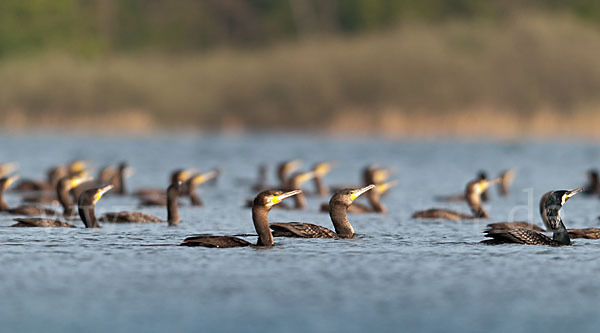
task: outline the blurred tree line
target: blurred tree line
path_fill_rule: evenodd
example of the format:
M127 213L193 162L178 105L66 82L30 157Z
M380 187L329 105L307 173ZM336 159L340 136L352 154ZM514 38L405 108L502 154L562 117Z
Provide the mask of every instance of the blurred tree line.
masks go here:
M437 22L449 19L465 19L482 18L499 19L514 12L529 10L567 11L584 20L600 21L600 0L512 0L494 1L472 0L27 0L1 0L0 5L0 57L23 54L29 54L49 50L61 50L85 56L94 56L117 52L132 52L154 50L165 52L181 52L202 50L222 45L235 46L254 46L285 39L296 39L319 34L349 34L383 28L410 20Z

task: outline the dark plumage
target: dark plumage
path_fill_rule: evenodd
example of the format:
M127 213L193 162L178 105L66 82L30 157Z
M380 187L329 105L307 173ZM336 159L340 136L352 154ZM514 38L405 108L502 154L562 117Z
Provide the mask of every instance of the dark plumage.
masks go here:
M554 233L552 239L534 230L519 228L511 228L520 225L516 223L500 223L496 225L490 225L488 229L484 232L486 237L491 238L482 242L486 244L495 244L514 243L532 245L548 245L555 246L571 244L570 238L570 234L565 227L560 216L560 211L565 202L571 197L583 191L583 187L569 191L555 191L547 193L543 196L540 205L540 212L543 220L549 230ZM526 223L525 226L530 226Z
M412 218L443 219L458 220L482 218L486 218L489 216L487 212L481 204L481 194L491 185L500 181L500 179L489 180L481 180L477 179L468 183L465 189L465 195L468 204L472 211L473 215L466 214L445 209L430 209L423 211L415 212L412 216Z
M373 190L367 192L366 196L369 204L367 205L355 202L347 208L347 213L351 214L374 213L386 213L387 209L385 205L381 202L381 196L385 193L392 187L397 185L397 181L392 181L377 185ZM322 203L319 209L323 212L329 212L330 208L329 203Z
M566 245L558 242L545 235L535 231L526 229L515 229L495 228L485 230L485 236L492 239L484 240L482 243L490 245L512 243L534 245L546 245L555 246Z
M10 227L33 227L56 228L64 228L62 227L70 228L74 228L76 227L72 224L55 219L35 218L14 218L13 220L19 222Z
M34 216L56 216L58 213L54 210L43 207L31 205L24 205L14 208L10 208L4 199L4 193L6 189L10 187L19 176L12 176L10 177L4 177L0 178L0 212L4 212L15 215Z
M535 231L540 232L545 232L546 230L534 224L526 222L499 222L495 223L492 223L487 225L488 228L499 229L526 229Z
M488 228L503 229L526 229L541 232L549 232L545 229L528 222L499 222L486 225ZM586 228L584 229L567 229L570 238L574 239L577 238L600 239L600 228ZM547 228L550 228L546 213L546 201L553 191L544 194L540 201L539 208L542 219Z
M252 218L258 237L256 246L273 246L273 236L269 228L268 213L273 206L279 203L284 199L302 192L299 189L284 193L279 191L268 190L260 193L256 197L252 209ZM211 247L222 248L243 247L252 246L252 244L242 239L236 237L228 236L198 235L186 238L180 246L201 247Z
M156 223L165 222L165 221L152 215L134 211L125 211L121 212L116 212L106 213L102 215L99 219L99 221L107 223L137 223L154 222Z
M334 226L335 232L321 226L309 223L298 222L278 223L272 223L270 226L273 231L273 237L280 237L318 238L352 238L354 235L354 231L347 217L346 211L356 198L375 187L375 185L370 185L363 188L342 190L335 193L332 197L329 204L330 209L329 213Z
M140 212L130 211L125 211L123 212L111 212L103 214L99 219L99 221L109 223L160 223L165 221L152 215ZM180 193L182 185L181 181L170 185L165 192L167 199L167 207L168 221L171 226L179 223L178 206L177 199Z

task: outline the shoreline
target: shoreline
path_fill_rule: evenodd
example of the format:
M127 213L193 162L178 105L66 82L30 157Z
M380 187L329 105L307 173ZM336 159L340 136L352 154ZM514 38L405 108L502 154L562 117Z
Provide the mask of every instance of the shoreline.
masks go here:
M302 136L311 135L334 138L347 138L362 139L379 138L389 140L426 141L461 140L468 141L497 141L501 142L522 141L537 141L553 139L559 141L600 142L600 132L595 124L600 124L600 113L579 113L566 117L562 117L553 112L542 112L534 113L530 116L523 116L507 113L479 112L464 112L455 114L433 115L413 115L401 113L385 113L374 118L355 114L347 114L323 126L306 128L298 127L272 127L258 128L237 123L233 125L199 127L192 125L176 125L160 126L158 121L148 116L138 121L136 117L123 117L96 119L86 117L70 119L56 118L54 122L44 122L22 121L17 124L6 122L0 122L0 130L3 135L14 136L37 134L44 135L88 136L93 135L100 138L121 137L139 138L169 136L208 136L238 137L248 135Z

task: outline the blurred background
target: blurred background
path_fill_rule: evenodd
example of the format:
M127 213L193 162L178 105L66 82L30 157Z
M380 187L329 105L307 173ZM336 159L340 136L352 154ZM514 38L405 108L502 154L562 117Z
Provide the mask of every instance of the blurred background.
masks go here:
M4 0L0 2L0 125L5 131L56 130L143 133L158 130L203 130L231 132L267 130L320 131L330 133L365 133L397 137L486 137L499 138L569 136L600 139L600 21L600 2L596 0L517 0L496 1L460 0L156 0Z

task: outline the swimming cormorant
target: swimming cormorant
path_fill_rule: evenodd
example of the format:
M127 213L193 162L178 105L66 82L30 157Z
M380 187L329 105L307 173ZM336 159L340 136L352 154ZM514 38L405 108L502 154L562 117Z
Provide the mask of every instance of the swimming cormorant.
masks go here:
M98 220L101 222L112 223L142 223L151 222L160 223L165 221L157 217L145 213L133 211L124 211L122 212L111 212L103 214ZM167 212L169 225L179 224L178 205L177 199L182 188L182 183L180 182L170 184L166 191L167 201Z
M51 209L39 206L31 205L22 205L15 208L10 208L4 199L3 194L18 177L17 175L9 177L4 177L0 179L0 212L4 212L15 215L36 216L56 216L57 212Z
M347 189L336 192L331 198L329 203L330 209L329 213L334 226L335 232L327 228L315 224L300 222L274 223L270 224L274 237L288 237L311 238L353 238L354 234L354 230L349 221L346 213L347 209L353 202L357 198L364 193L376 187L372 184L366 187L355 189Z
M491 245L509 243L514 243L532 245L545 245L558 246L571 244L570 235L562 221L560 213L562 207L569 198L583 191L583 187L577 189L568 191L564 190L550 192L544 196L544 202L541 206L543 209L542 214L542 218L547 225L549 231L553 232L553 237L551 238L539 232L528 229L519 229L491 227L485 231L485 236L491 238L481 242Z
M279 203L284 199L297 194L301 193L301 190L296 190L285 192L270 190L259 193L255 198L252 209L252 217L255 229L258 235L256 246L262 246L269 247L274 245L273 236L269 228L268 213L273 206ZM197 235L186 238L181 245L184 246L195 246L217 248L227 248L253 246L250 242L236 237L230 236Z
M468 183L465 190L465 195L467 202L473 213L473 215L466 214L444 209L431 209L417 212L412 215L412 218L444 219L458 220L465 219L487 218L489 216L487 212L481 204L481 195L489 186L501 181L498 178L493 180L481 180L477 179Z
M380 201L382 194L387 192L391 188L397 185L397 181L392 181L377 185L372 190L367 192L366 197L370 205L363 204L359 202L355 202L347 208L347 213L351 214L370 213L386 213L387 209L385 205ZM329 203L323 203L320 208L321 212L329 212Z

